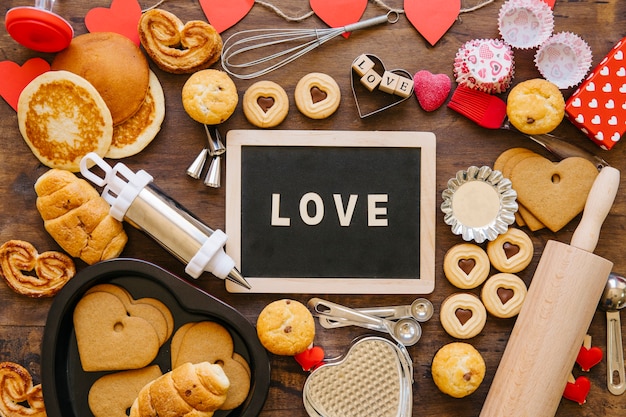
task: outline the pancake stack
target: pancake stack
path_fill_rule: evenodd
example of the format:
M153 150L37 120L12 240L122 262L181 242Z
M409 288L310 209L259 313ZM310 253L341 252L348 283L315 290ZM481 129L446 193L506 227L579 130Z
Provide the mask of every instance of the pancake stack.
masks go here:
M87 152L96 152L100 157L122 158L136 154L146 147L158 133L165 114L164 93L155 74L150 71L147 60L137 45L124 36L109 32L95 32L75 37L68 48L57 54L51 65L51 71L36 78L23 90L18 103L18 121L22 135L37 158L47 166L75 172L79 171L79 162Z

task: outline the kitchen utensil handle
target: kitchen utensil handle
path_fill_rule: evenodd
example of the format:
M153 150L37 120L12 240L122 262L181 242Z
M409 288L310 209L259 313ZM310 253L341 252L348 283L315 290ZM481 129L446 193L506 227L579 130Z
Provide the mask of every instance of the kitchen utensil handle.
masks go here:
M537 143L556 156L562 159L570 157L580 157L588 160L594 164L598 170L610 165L605 160L598 156L593 154L578 146L550 134L542 134L540 135L525 135L529 138Z
M623 348L619 311L610 311L606 313L607 321L607 384L609 392L615 395L620 395L626 392L626 378L624 365Z
M605 167L599 173L593 184L588 196L586 202L581 220L572 237L571 245L589 252L593 253L598 241L600 230L604 221L610 210L614 201L620 181L620 171L612 167Z
M308 303L309 308L313 310L315 315L318 315L334 317L341 317L356 322L368 324L379 327L382 332L386 330L383 319L363 313L353 309L318 298L311 298Z

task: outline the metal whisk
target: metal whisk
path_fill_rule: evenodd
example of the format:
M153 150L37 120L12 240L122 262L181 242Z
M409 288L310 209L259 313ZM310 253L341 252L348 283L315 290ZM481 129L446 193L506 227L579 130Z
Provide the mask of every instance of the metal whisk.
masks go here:
M221 60L224 70L236 78L249 79L264 75L281 67L293 61L328 41L342 34L370 27L384 23L396 23L399 19L399 12L391 11L386 14L337 28L315 29L255 29L242 31L234 34L224 42ZM288 48L266 56L260 55L258 51L263 48L284 44L296 44ZM251 55L255 56L252 58L244 58Z

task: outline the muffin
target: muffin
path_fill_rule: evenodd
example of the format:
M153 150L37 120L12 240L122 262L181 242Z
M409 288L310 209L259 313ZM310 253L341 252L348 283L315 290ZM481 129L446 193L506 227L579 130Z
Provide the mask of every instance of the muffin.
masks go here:
M257 334L262 345L269 351L277 355L293 356L306 350L313 342L315 334L315 326L313 317L310 311L301 303L297 301L289 299L281 299L268 304L261 312L257 321Z
M536 134L544 134L553 131L561 122L565 114L565 103L563 95L556 85L544 79L537 78L522 82L513 87L508 95L506 111L510 122L514 127L523 133L531 135Z
M434 356L431 369L433 379L437 387L444 393L456 398L462 398L471 394L478 388L484 379L486 368L484 360L481 354L470 344L461 342L454 342L443 346Z
M184 85L182 91L182 100L184 109L190 117L200 123L211 125L219 124L227 120L234 112L238 103L238 95L236 86L226 72L212 69L206 69L194 73L189 78Z

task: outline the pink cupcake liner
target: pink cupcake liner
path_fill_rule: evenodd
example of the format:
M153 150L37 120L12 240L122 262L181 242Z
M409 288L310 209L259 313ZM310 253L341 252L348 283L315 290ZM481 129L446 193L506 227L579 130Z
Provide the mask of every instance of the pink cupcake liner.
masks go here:
M457 52L454 63L454 72L455 78L459 85L490 93L501 93L507 90L511 83L514 73L514 58L512 49L507 43L500 39L475 39L465 43Z
M535 55L535 64L542 76L547 80L555 84L561 89L566 89L574 86L580 83L585 77L591 66L592 54L590 47L584 40L577 35L569 32L561 32L553 35L540 46Z
M554 19L553 12L547 3L542 0L508 0L502 6L499 12L498 25L501 36L509 45L515 48L526 49L534 48L539 46L549 38L554 28Z

